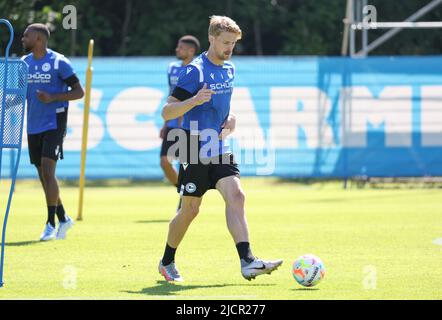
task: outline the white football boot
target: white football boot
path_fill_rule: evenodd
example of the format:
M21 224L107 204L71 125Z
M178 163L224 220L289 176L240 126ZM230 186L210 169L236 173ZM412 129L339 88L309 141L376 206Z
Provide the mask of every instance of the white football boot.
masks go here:
M243 277L249 281L260 275L265 274L269 274L278 268L283 262L283 260L267 261L257 258L250 263L248 263L241 258L241 272Z
M161 259L159 265L158 269L160 274L164 277L166 281L171 282L182 282L184 281L182 277L180 276L179 272L176 267L174 262L171 263L165 266L162 264L162 260Z
M64 222L60 222L58 228L57 232L56 237L57 240L64 239L66 238L66 234L67 232L74 224L73 220L68 216L66 216L66 221Z
M49 223L47 223L43 232L40 237L40 241L47 241L55 239L56 235L56 228L54 227Z

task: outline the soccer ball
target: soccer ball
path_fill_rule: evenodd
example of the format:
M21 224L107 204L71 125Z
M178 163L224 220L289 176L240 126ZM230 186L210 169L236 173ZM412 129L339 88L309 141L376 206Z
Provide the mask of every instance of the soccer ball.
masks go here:
M303 286L307 287L311 287L316 285L324 278L325 274L325 270L324 265L321 260L317 257L311 254L307 254L300 257L293 263L292 274L296 281Z

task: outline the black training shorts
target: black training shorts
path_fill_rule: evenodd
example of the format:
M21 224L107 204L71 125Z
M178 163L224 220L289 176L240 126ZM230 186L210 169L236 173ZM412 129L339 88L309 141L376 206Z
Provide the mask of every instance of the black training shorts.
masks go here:
M57 114L57 129L50 130L36 134L28 134L28 145L30 160L31 164L33 164L38 167L41 166L41 158L46 157L54 160L63 159L63 140L66 135L67 121L67 108L65 111Z
M168 133L173 129L177 129L175 128L167 127L165 133L165 137L162 142L160 156L167 156L169 148L178 141L178 136L175 137L174 140L168 140L167 137ZM178 151L177 149L174 155L172 155L174 158L178 158Z
M206 164L201 162L195 164L181 163L180 166L178 180L178 186L177 191L182 195L187 196L202 197L208 189L215 189L216 183L222 178L230 176L240 176L240 171L232 153L227 153L216 157L219 163L210 163Z

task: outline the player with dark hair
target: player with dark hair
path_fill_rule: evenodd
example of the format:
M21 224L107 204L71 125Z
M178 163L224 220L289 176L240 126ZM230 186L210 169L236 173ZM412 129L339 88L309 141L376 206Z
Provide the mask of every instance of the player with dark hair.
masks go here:
M48 41L51 33L45 24L36 23L28 26L25 31L22 38L23 49L30 53L22 58L27 64L29 68L27 98L27 134L30 159L31 163L36 166L46 199L48 216L45 228L39 240L46 241L55 239L65 239L67 230L72 227L73 221L65 212L60 196L58 183L55 175L57 160L63 158L63 141L66 134L68 107L68 101L82 98L85 93L71 65L70 61L61 54L48 48ZM55 215L59 218L59 225L56 230Z
M167 281L183 281L175 263L175 253L193 219L198 215L204 193L210 189L217 189L223 197L226 205L226 217L227 225L239 255L242 275L248 281L262 274L268 274L275 270L282 264L283 260L267 261L254 257L250 247L247 222L244 209L245 197L239 178L240 172L223 134L223 130L232 130L235 126L235 119L230 112L230 102L234 84L235 66L229 61L236 43L242 37L242 32L236 23L228 17L212 16L210 20L209 33L209 49L191 62L179 76L178 82L162 111L163 119L168 120L183 116L182 129L185 134L187 152L185 157L180 150L180 164L178 192L182 195L182 204L177 213L170 223L166 246L163 257L159 264L159 271ZM192 145L192 141L197 141L196 151ZM207 134L210 139L202 138Z
M168 75L169 95L171 95L177 83L180 72L184 68L192 61L200 49L200 43L198 39L191 35L187 35L180 38L178 41L175 51L176 56L179 61L175 61L170 63L167 74ZM178 183L178 175L172 164L173 160L177 158L177 154L168 155L168 150L176 141L171 139L167 140L168 133L175 128L179 128L183 117L179 117L171 120L165 121L160 133L160 137L163 141L162 142L160 157L160 165L167 179L176 187Z

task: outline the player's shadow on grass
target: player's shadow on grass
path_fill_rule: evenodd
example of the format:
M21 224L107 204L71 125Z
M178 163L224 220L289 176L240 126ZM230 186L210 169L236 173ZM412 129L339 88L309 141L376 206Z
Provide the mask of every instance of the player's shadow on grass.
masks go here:
M40 243L42 242L38 240L31 240L29 241L12 242L7 242L6 241L5 246L26 246L35 244Z
M203 285L193 285L171 284L164 280L160 280L162 281L157 281L157 286L144 288L139 291L124 291L125 293L138 294L150 295L159 296L163 296L172 295L178 292L182 291L195 289L214 288L218 288L238 286L240 287L249 286L274 286L274 284L225 284Z
M135 221L135 223L151 224L158 223L167 223L171 220L138 220L140 221Z

